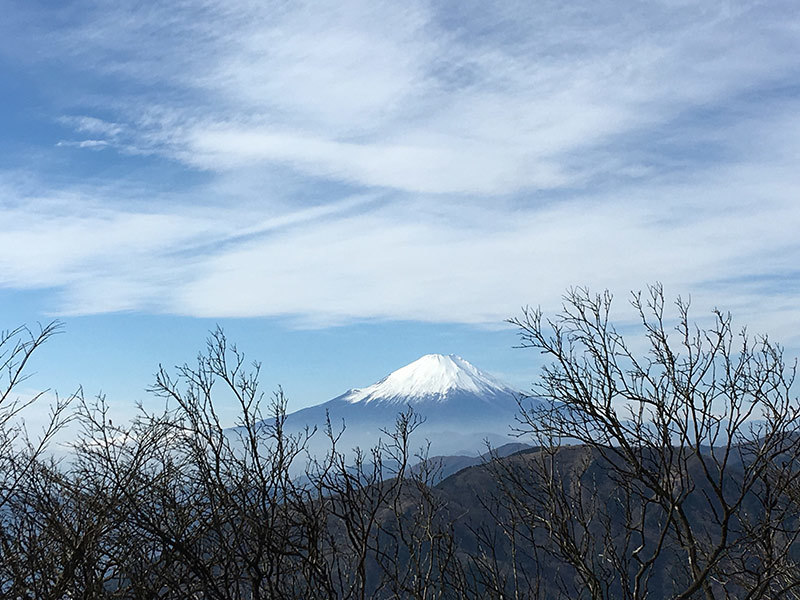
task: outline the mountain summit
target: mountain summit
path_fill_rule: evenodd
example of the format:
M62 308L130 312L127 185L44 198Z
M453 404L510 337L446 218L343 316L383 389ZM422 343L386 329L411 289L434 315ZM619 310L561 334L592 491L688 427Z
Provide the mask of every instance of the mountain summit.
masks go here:
M339 398L347 402L368 404L383 403L397 406L414 405L426 401L445 402L451 397L465 393L479 395L487 399L500 395L513 395L514 391L459 356L455 355L428 354L386 376L378 382L366 388L350 390Z
M342 446L356 446L367 447L375 443L384 430L391 430L399 413L410 408L425 421L416 434L420 444L426 439L430 441L432 450L438 453L473 452L484 450L483 441L488 439L495 445L507 444L518 409L518 392L456 355L428 354L395 371L368 387L351 389L332 400L294 412L287 416L286 426L288 430L310 427L324 428L328 417L334 428L345 426Z

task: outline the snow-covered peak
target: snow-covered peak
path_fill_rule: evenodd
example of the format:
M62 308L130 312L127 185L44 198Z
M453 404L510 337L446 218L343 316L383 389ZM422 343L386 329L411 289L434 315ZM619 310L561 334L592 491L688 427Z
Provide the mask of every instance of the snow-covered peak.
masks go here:
M376 383L366 388L352 390L346 394L344 399L352 403L362 402L369 403L380 401L395 403L406 403L421 399L444 400L447 396L457 393L492 396L512 394L512 390L459 356L455 355L428 354L395 371Z

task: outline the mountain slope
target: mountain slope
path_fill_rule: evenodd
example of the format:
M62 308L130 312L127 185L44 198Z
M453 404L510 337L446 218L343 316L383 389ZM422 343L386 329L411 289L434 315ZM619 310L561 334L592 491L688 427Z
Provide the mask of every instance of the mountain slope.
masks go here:
M498 445L512 441L509 435L518 408L517 401L518 393L457 355L429 354L391 373L376 383L364 388L350 390L327 402L300 410L287 416L287 428L298 430L306 426L324 428L328 415L335 431L345 425L342 443L345 448L357 446L366 447L374 444L382 434L381 429L392 429L398 413L411 408L425 420L415 436L418 447L430 440L431 451L440 454L475 454L485 450L484 439Z
M472 394L491 405L491 398L513 396L515 391L475 367L471 363L456 355L429 354L393 372L375 384L363 389L350 390L338 398L351 403L378 404L401 406L428 403L446 403L455 395Z

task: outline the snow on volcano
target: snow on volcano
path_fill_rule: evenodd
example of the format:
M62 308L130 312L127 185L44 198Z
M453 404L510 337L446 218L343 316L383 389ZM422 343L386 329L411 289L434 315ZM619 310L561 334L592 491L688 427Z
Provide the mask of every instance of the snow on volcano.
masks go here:
M399 412L411 408L426 421L418 430L418 439L428 438L437 454L468 450L480 451L486 438L493 443L507 443L518 408L517 400L519 393L457 355L428 354L391 373L376 383L367 387L352 389L327 402L291 413L287 418L287 428L300 430L303 426L324 428L328 416L334 428L345 425L344 444L365 447L371 445L384 430L391 430Z
M484 397L488 399L500 395L514 395L514 390L502 384L494 378L457 355L428 354L388 375L375 384L363 389L353 389L338 398L351 403L383 403L401 406L418 404L425 401L444 402L455 394L467 393Z

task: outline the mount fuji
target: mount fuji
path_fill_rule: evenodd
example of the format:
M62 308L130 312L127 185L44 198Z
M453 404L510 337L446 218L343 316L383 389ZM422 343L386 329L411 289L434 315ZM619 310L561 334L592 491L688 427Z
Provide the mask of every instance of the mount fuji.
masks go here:
M332 400L288 414L285 426L288 431L298 431L307 426L324 430L328 416L334 431L345 428L339 443L343 450L357 446L368 448L387 435L382 430L392 430L398 414L410 407L425 420L412 437L419 447L430 441L430 454L474 454L485 449L485 439L495 446L514 441L511 429L518 411L518 392L456 355L429 354L391 373L376 383L364 388L351 389ZM318 433L313 447L325 440Z

